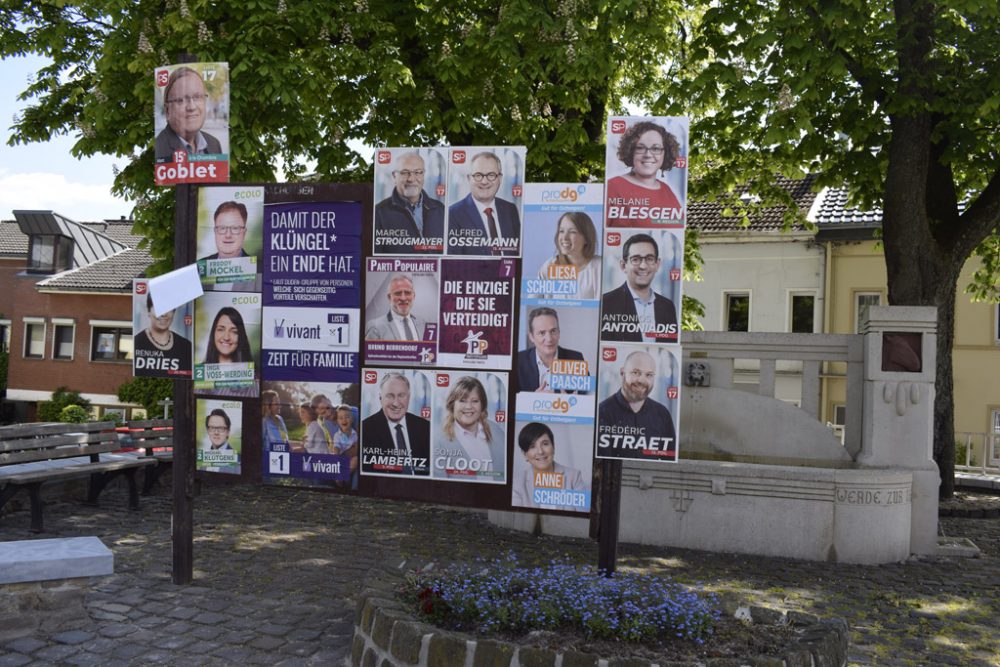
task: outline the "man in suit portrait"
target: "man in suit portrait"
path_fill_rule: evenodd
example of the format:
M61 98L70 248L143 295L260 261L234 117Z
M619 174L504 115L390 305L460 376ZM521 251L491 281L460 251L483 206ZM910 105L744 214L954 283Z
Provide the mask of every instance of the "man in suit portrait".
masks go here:
M247 229L248 213L245 205L234 201L226 201L219 205L214 214L214 235L217 252L204 258L210 260L239 258L248 256L243 247L245 241Z
M642 342L675 342L679 339L676 307L672 300L654 291L652 285L661 264L658 245L651 235L640 233L631 236L624 242L620 266L626 276L626 281L619 287L602 295L601 341Z
M362 473L416 476L428 476L430 472L429 458L430 448L430 422L408 411L411 393L409 379L400 373L388 372L382 378L379 386L381 410L363 420L361 435Z
M172 71L164 90L164 111L168 126L157 135L155 143L155 158L157 162L174 162L174 151L185 151L188 155L201 154L219 154L223 152L220 142L216 137L201 131L206 119L206 106L208 98L203 80L197 71L188 67L180 67Z
M459 255L517 255L520 243L520 221L516 204L495 196L504 182L500 158L492 152L480 152L471 159L467 176L470 192L467 196L449 207L449 240L447 253Z
M444 245L444 205L424 191L425 165L423 158L411 150L396 157L393 170L394 188L390 196L384 199L375 206L375 253L408 254L428 251L415 247L417 240L423 240L428 245Z
M531 345L528 349L519 351L517 360L519 391L560 392L562 390L553 390L550 386L550 370L555 360L583 360L584 356L580 352L559 346L560 332L557 310L547 307L538 307L529 312L527 318L527 335Z
M388 312L382 316L371 319L366 323L365 340L383 340L416 341L422 340L426 323L412 314L412 306L416 296L413 280L407 274L396 274L389 280L386 297L390 305Z

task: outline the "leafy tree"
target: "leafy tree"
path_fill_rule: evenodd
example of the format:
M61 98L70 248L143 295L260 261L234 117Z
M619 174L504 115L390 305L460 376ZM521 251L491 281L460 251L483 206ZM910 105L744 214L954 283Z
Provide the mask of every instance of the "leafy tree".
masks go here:
M61 421L61 414L64 408L71 405L83 409L89 416L92 406L90 401L82 397L78 391L71 390L64 386L60 386L53 393L50 401L42 402L38 405L37 416L38 421L47 422L52 422Z
M78 405L72 404L66 406L60 411L58 421L65 423L84 423L90 421L90 415L89 411Z
M1000 57L1000 17L997 3L956 0L877 0L865 3L791 2L784 0L734 0L709 4L703 15L687 24L690 38L669 68L675 83L644 99L654 111L693 114L694 171L701 177L691 185L694 196L724 193L736 210L745 184L762 197L780 198L774 187L776 174L795 176L808 171L820 174L819 185L848 185L855 205L883 209L883 235L890 302L899 305L931 305L938 309L937 384L933 451L942 474L942 497L951 496L954 482L954 426L952 360L955 298L959 271L974 251L985 258L973 290L979 298L996 298L1000 243L996 235L1000 214Z
M173 398L173 381L169 379L139 376L127 381L118 387L117 394L119 401L138 404L144 407L149 418L156 418L163 415L163 406L160 401Z

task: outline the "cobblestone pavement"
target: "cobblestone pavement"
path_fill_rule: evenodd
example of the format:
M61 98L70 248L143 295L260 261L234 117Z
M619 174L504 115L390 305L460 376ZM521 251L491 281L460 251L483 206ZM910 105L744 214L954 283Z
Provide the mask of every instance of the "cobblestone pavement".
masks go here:
M115 552L115 572L86 597L87 618L51 634L25 637L0 646L0 666L13 665L341 665L349 650L355 593L371 564L401 556L420 562L516 552L523 561L564 558L596 564L595 542L532 536L494 528L480 512L284 489L253 487L206 487L195 503L195 584L187 587L171 584L170 501L167 493L144 499L139 513L127 511L124 491L110 489L98 509L64 501L46 507L46 533L38 536L28 533L28 511L0 516L0 541L41 537L96 535ZM739 593L754 603L846 618L852 629L851 663L874 665L1000 665L1000 519L942 519L942 531L950 537L970 537L983 551L982 558L943 559L867 567L623 545L620 550L620 566L668 575L685 582L701 582L709 589Z

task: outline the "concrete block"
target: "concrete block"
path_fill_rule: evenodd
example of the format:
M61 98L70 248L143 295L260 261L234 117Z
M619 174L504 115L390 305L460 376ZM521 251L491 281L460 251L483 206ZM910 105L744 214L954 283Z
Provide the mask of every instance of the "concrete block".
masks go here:
M96 537L75 537L17 541L0 543L0 584L109 575L113 573L113 553Z

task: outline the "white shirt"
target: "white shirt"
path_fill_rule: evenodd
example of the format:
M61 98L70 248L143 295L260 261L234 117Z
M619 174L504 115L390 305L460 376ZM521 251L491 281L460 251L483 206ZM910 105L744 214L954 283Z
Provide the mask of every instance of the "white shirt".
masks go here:
M458 423L454 423L456 439L463 447L471 460L477 460L484 463L489 462L490 466L483 466L482 470L493 470L493 463L489 447L483 427L481 423L477 424L475 431L468 431L462 427Z
M390 311L391 319L391 324L398 336L398 340L419 340L421 335L418 331L412 316L408 315L404 317L393 311ZM411 338L407 333L405 323L408 319L413 337Z
M499 240L503 240L497 209L495 203L495 199L485 204L473 198L473 200L478 210L486 232L486 237L492 241ZM496 238L490 237L489 224L485 211L486 207L491 209L497 232Z
M547 384L550 371L550 366L543 362L537 348L535 350L536 360L536 364L538 368L539 380L539 389Z
M638 319L638 323L642 332L650 331L654 328L655 322L655 314L653 305L655 298L655 293L651 289L648 301L645 301L632 290L631 286L625 283L633 299Z
M412 451L410 446L405 416L400 422L395 422L387 417L390 432L392 439L393 449L399 449L396 443L397 433L397 426L401 426L405 447L406 456L412 456Z

